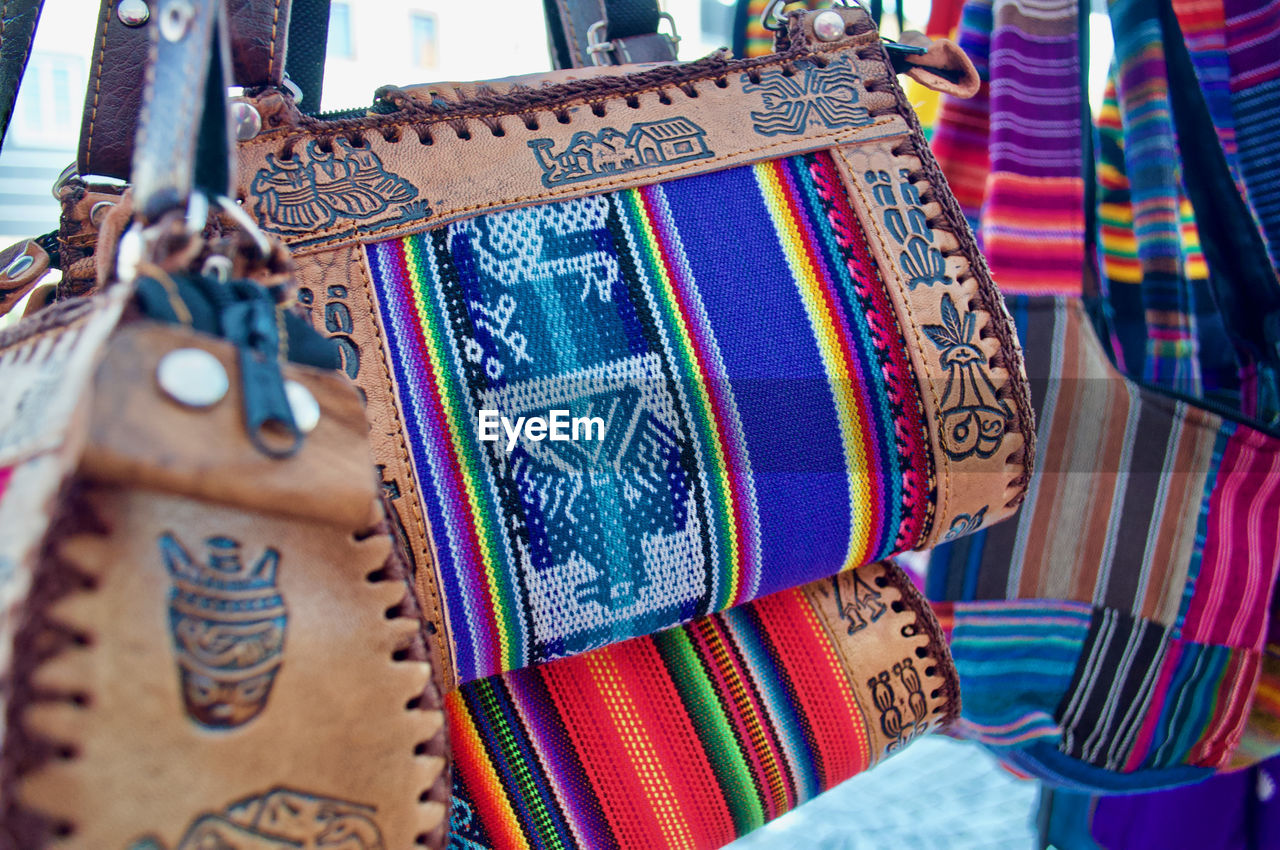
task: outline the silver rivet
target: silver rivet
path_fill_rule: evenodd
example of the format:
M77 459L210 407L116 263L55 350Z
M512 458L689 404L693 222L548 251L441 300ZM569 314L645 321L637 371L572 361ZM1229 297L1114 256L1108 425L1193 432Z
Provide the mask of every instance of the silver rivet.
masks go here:
M320 420L321 412L320 406L312 393L301 383L288 379L285 383L285 389L295 423L300 431L305 434L314 430Z
M107 212L116 205L114 202L106 201L101 201L94 204L90 211L90 222L96 227L100 227L103 220Z
M247 141L256 137L260 131L262 126L261 115L253 105L244 101L233 101L231 105L231 114L237 140L242 141Z
M226 370L214 355L202 349L186 348L171 351L164 355L157 369L157 379L161 388L173 399L185 405L199 408L208 407L220 401L226 394L229 388L229 381Z
M145 24L150 16L150 10L145 0L121 0L117 7L117 17L125 26L136 27Z
M3 276L11 280L17 277L30 268L34 263L34 258L30 255L24 253L13 260L2 272Z
M838 12L829 9L818 13L813 19L813 29L816 37L821 41L832 42L844 37L845 33L845 22Z
M195 11L191 3L186 0L172 0L162 10L159 24L162 37L171 42L177 42L185 36L191 24Z

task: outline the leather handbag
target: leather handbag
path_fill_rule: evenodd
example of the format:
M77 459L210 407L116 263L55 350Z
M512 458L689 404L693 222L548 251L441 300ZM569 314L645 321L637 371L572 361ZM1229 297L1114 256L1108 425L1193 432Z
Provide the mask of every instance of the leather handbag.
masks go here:
M947 43L886 51L863 12L845 9L785 18L776 55L506 81L386 90L367 115L306 117L285 89L261 79L235 107L241 205L294 252L300 304L340 348L343 368L364 397L390 521L411 562L435 668L446 673L451 726L460 733L452 825L454 839L504 846L549 839L573 846L712 846L729 840L865 768L953 716L959 706L951 664L932 616L900 570L877 559L1009 516L1026 486L1032 422L1017 344L1000 301L893 76L897 70L960 93L973 84L972 71ZM109 187L74 178L63 187L59 300L95 288L99 205L120 200ZM510 448L478 439L481 409L517 418L558 409L608 422L598 446L521 438ZM121 44L108 7L99 46ZM231 38L265 30L233 14ZM571 788L591 788L578 802L565 802ZM95 62L103 76L125 65ZM825 659L814 680L805 662Z
M258 58L234 65L247 94L233 105L241 151L236 196L261 227L290 246L298 267L300 303L343 351L343 367L367 399L375 458L430 621L440 634L437 662L450 685L572 654L659 629L995 522L1016 510L1030 476L1031 413L1016 339L981 257L894 78L896 72L963 97L977 86L971 64L946 40L884 48L867 16L855 7L788 15L777 27L779 53L744 61L717 54L694 63L562 71L499 81L384 88L371 110L308 116L282 81L292 53L266 36L283 28L254 0L232 2L231 46ZM110 131L129 110L103 116L98 91L128 90L129 63L106 58L142 38L105 5L82 135L80 170L127 178L128 135ZM92 289L93 210L115 198L110 187L74 178L63 187L59 298ZM513 423L556 410L604 424L606 437L591 444L479 439L482 409Z
M242 101L255 132L241 141L237 185L245 209L295 253L303 305L345 351L344 367L367 399L375 457L416 573L424 612L441 634L438 662L451 682L469 681L647 633L998 521L1016 509L1030 476L1031 412L1016 339L978 252L895 81L895 66L864 11L842 8L786 17L777 54L745 61L717 55L693 63L557 72L549 77L383 89L372 111L352 117L307 117L278 89L266 88ZM560 410L606 423L602 441L481 440L484 409L515 421ZM970 66L940 43L916 48L905 68L937 85L963 89Z
M236 230L205 219L210 199L227 196L230 148L220 44L226 44L221 4L164 0L155 11L171 23L138 59L151 69L141 108L134 187L101 219L93 257L100 291L43 307L0 333L0 655L4 719L0 758L0 847L171 850L340 846L357 850L444 845L449 787L443 713L410 573L390 527L369 455L366 423L359 396L341 374L338 350L284 306L293 281L286 253L244 218ZM26 245L9 262L31 267Z

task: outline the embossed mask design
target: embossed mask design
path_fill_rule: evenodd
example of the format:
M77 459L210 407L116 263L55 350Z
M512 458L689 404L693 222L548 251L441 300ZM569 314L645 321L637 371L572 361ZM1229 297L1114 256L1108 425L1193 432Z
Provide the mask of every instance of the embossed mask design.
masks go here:
M248 723L264 709L281 663L288 615L276 585L279 552L269 547L252 567L242 561L239 543L227 537L211 537L206 540L206 562L196 562L174 536L165 533L158 543L172 582L169 605L169 626L177 659L184 704L189 715L201 725L224 729Z

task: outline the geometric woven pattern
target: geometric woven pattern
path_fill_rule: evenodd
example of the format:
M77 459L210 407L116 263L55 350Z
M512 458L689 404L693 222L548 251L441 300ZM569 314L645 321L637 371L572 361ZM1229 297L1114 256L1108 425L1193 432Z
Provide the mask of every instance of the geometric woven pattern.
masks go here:
M933 472L917 385L889 299L830 156L819 152L634 189L490 213L427 232L368 246L367 252L405 425L435 550L459 679L464 682L647 633L913 547L927 531ZM560 409L605 420L604 439L578 442L482 442L477 439L478 413L488 408L514 419Z

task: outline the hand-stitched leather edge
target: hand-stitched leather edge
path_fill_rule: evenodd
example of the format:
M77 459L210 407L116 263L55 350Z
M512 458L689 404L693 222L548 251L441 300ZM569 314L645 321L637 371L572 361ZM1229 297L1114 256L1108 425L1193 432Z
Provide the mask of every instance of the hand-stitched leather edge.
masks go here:
M60 556L57 542L81 535L106 536L109 532L86 498L80 482L69 482L49 509L57 511L49 527L36 562L32 585L15 632L12 667L6 683L10 696L5 708L5 736L0 751L0 842L0 850L40 850L56 839L72 834L75 824L57 821L20 803L18 789L23 778L53 759L70 760L76 758L75 742L52 740L30 731L23 722L26 709L34 703L61 703L77 706L86 705L92 696L85 693L47 693L35 688L34 677L40 666L70 647L91 645L93 636L72 631L48 616L52 606L74 592L93 593L93 580Z
M949 724L958 718L962 708L960 685L957 670L942 628L929 603L903 569L895 563L886 571L883 577L887 584L894 587L901 593L904 604L916 614L916 631L929 637L925 649L945 681L938 695L945 703L934 712L940 716L943 724Z
M442 847L446 844L452 795L452 760L447 715L443 709L444 673L434 661L433 642L415 592L415 580L400 538L393 528L389 516L389 509L384 495L381 502L380 519L374 526L355 534L357 540L384 534L391 540L391 547L384 565L378 572L369 576L371 582L400 582L404 587L404 595L398 604L387 611L387 618L407 618L419 624L417 630L407 644L398 648L392 658L399 661L422 662L430 664L430 677L413 705L407 709L439 714L441 718L439 730L428 742L424 751L414 755L425 755L443 759L445 766L430 787L418 792L418 803L436 802L443 807L444 815L436 828L420 837L418 843L430 847Z
M956 254L975 260L968 271L977 279L979 306L991 319L983 329L983 334L995 335L1000 345L997 357L988 362L991 367L1003 369L1010 377L1000 389L1002 397L1014 403L1016 415L1011 431L1023 434L1022 446L1005 460L1009 463L1022 465L1022 472L1011 484L1018 492L1004 507L1012 509L1020 505L1025 497L1034 466L1036 433L1035 420L1021 347L1012 320L964 215L952 193L944 192L931 198L941 205L951 233L961 244ZM895 83L892 87L898 114L911 128L910 144L914 155L920 160L926 181L922 194L933 186L946 186L946 179L929 145L920 143L924 138L923 129L902 88ZM892 75L891 65L883 45L876 45L886 67Z
M383 101L401 106L393 113L327 121L306 117L269 91L256 101L270 129L242 145L238 193L269 229L277 230L297 253L354 241L367 242L437 226L483 211L598 193L818 149L834 142L900 136L909 130L895 114L875 121L865 115L866 107L892 104L890 95L862 93L852 47L873 42L878 35L863 15L850 37L831 44L804 45L772 56L732 61L719 55L683 65L662 66L643 71L478 96L461 103L422 104L417 98L385 89ZM833 61L849 61L850 85L858 87L857 108L863 115L781 129L760 127L743 137L736 129L753 109L773 109L724 90L740 83L746 91L760 85L761 75L798 76L802 83ZM706 138L700 149L570 179L553 174L548 159L581 130L620 132L678 119ZM374 212L327 211L323 195L317 204L300 208L292 181L305 180L310 159L351 159L383 194L380 206ZM528 155L528 166L498 180L481 171L485 202L468 206L462 199L477 197L459 188L472 159L462 145L489 146L488 156ZM695 118L711 129L698 128L673 97L699 98L699 84L716 104ZM397 148L416 140L441 146L431 156ZM449 168L451 177L440 186L428 178L434 168ZM539 127L540 112L560 122ZM523 126L502 125L513 120L523 121Z
M958 683L951 658L931 610L896 563L890 560L874 562L804 586L801 591L812 607L847 678L852 696L864 716L871 765L876 763L924 733L950 722L959 712ZM913 693L923 701L923 705L912 704Z
M918 194L921 208L936 203L938 212L925 222L931 231L945 233L955 240L954 247L943 247L941 253L948 264L947 276L963 287L972 286L961 302L950 302L950 292L941 296L962 314L981 314L979 340L994 339L998 347L986 360L986 369L1002 371L1005 379L993 381L997 401L1010 406L1012 415L1001 439L1018 434L1017 444L1007 451L1002 445L995 448L995 457L982 463L983 470L975 467L984 457L951 459L936 426L934 430L935 455L939 462L938 504L933 527L920 545L924 548L961 533L968 533L1011 514L1024 499L1034 456L1034 418L1019 344L1006 309L964 218L949 192L934 192L934 187L947 185L920 130L919 123L896 82L890 61L882 44L858 47L859 59L880 66L880 78L867 80L868 91L894 91L895 104L880 111L898 114L912 129L911 135L891 147L896 172L901 171ZM1018 471L1006 479L998 502L992 503L989 495L975 500L973 504L958 504L951 498L952 490L964 491L964 476L994 474L1002 468L1015 467ZM915 289L914 284L897 295L906 305L937 302L932 284ZM840 155L851 190L868 206L853 167L841 149ZM914 319L908 316L918 346L927 348ZM938 380L931 368L920 371L921 381ZM934 398L930 418L938 418L941 404ZM995 508L988 517L986 505Z

